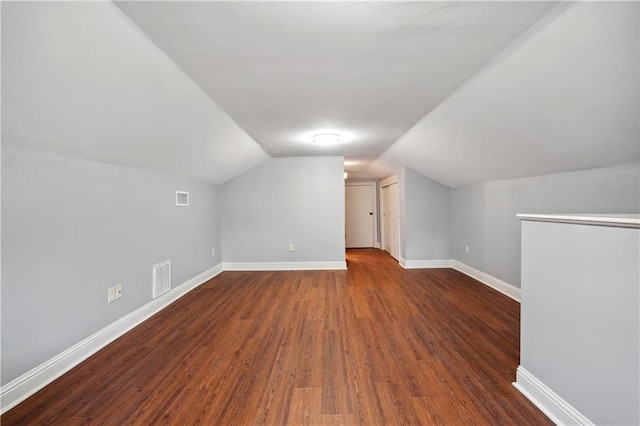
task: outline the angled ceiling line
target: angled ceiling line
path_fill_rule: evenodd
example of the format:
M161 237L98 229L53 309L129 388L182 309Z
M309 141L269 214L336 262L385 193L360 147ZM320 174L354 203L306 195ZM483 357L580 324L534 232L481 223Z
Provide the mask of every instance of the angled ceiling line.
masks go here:
M255 137L241 126L239 124L234 117L227 113L225 109L213 98L209 92L202 87L200 83L184 70L182 66L179 64L163 49L125 12L119 4L124 0L109 0L109 3L115 5L120 15L135 29L138 34L152 44L156 50L162 54L169 62L173 64L178 71L186 78L192 82L214 105L226 114L236 127L247 135L268 158L273 158L263 147L262 145L255 140ZM246 0L250 2L255 0Z
M478 70L463 81L443 99L416 122L403 134L385 149L386 150L371 163L374 168L376 162L385 162L385 156L396 146L413 133L421 122L448 102L457 95L466 87L483 76L485 74L508 58L523 47L552 22L572 7L574 7L576 3L565 0L549 3L558 3L543 16L528 27L516 38L484 63ZM398 165L389 164L386 168L397 168ZM418 173L424 174L418 170Z

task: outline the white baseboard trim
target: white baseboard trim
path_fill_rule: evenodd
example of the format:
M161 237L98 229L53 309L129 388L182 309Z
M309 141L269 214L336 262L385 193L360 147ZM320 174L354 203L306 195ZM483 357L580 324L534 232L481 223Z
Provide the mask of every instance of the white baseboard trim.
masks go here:
M275 271L298 270L347 270L346 260L333 262L273 262L227 263L220 264L179 285L164 295L148 303L116 321L0 388L0 414L4 413L65 373L107 345L200 285L224 271ZM406 269L427 268L453 268L499 291L515 300L520 302L520 289L456 260L445 259L439 260L407 260L400 258L400 265ZM513 384L519 389L518 384Z
M400 258L399 263L403 268L408 269L446 268L452 268L469 276L519 302L521 290L514 286L488 274L478 270L454 259L418 260L408 260Z
M107 345L200 285L219 274L223 271L223 265L219 264L174 288L159 298L153 300L121 318L26 373L8 383L0 388L0 415L4 413L53 381Z
M582 414L529 372L521 366L517 367L516 380L513 385L557 425L595 425Z
M419 260L406 260L401 257L399 262L402 267L406 269L416 269L439 268L452 268L452 259Z
M225 271L284 271L307 270L346 270L347 268L346 261L328 261L324 262L320 261L321 262L245 262L223 263L223 267Z
M475 279L517 301L520 302L521 290L514 286L490 275L467 265L459 261L454 259L451 267Z

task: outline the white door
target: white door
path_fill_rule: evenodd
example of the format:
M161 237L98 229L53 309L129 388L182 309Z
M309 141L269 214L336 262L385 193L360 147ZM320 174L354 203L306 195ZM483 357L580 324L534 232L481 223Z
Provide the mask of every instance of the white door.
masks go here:
M345 186L345 219L346 247L351 248L374 247L375 241L375 234L376 220L375 207L376 198L375 196L376 184L372 182L365 183L350 183Z
M382 188L383 198L382 196L383 210L383 247L385 251L389 252L391 256L398 260L399 258L399 211L398 188L398 183L396 182Z

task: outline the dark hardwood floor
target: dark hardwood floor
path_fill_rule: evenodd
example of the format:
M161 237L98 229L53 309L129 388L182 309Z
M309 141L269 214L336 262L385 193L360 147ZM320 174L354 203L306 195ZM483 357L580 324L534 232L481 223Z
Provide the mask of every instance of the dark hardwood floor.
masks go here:
M243 425L248 424L361 424L365 425L448 424L544 425L552 423L511 385L519 359L519 304L452 269L403 270L389 255L377 249L348 250L348 271L255 272L225 272L201 286L111 344L0 418L2 425L18 424L174 424L178 425L201 424Z

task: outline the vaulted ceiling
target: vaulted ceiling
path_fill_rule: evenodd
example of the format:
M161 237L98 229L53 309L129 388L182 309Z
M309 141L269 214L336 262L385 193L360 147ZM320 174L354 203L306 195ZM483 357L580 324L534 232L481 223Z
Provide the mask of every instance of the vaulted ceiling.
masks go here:
M62 2L3 4L3 104L12 106L3 116L3 134L14 143L125 165L164 171L220 183L272 156L344 155L351 176L380 178L404 164L451 187L479 181L585 169L639 161L638 3L496 2L213 2L125 1L110 3L71 4ZM341 145L319 147L310 141L314 133L340 133Z
M343 154L349 157L376 158L418 121L555 5L548 3L526 3L352 2L234 2L119 2L118 4L149 37L221 106L246 131L272 156L289 156L327 154ZM342 146L321 149L309 143L313 133L324 129L350 135Z

